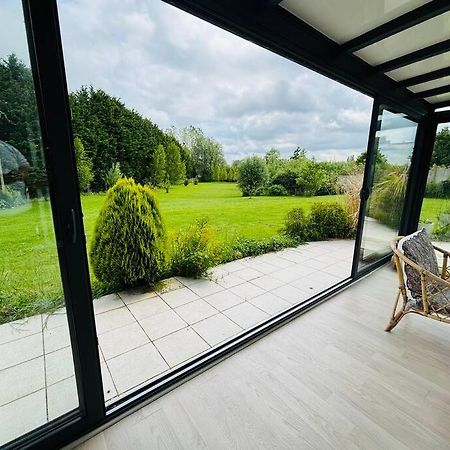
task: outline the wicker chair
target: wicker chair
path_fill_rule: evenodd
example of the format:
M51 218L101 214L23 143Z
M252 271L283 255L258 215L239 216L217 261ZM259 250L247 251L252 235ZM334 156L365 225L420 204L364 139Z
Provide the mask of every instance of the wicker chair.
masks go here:
M450 252L449 252L432 244L434 251L441 254L442 258L442 264L439 268L437 274L431 272L404 255L398 248L399 241L404 237L400 236L391 241L391 247L393 251L393 260L395 264L399 281L399 287L391 317L389 322L385 329L388 332L392 330L406 314L412 313L421 315L439 321L450 323L450 273L448 269L449 258ZM408 287L405 275L407 266L420 280L421 293L420 298L413 299L407 294ZM400 298L402 296L403 306L397 311Z

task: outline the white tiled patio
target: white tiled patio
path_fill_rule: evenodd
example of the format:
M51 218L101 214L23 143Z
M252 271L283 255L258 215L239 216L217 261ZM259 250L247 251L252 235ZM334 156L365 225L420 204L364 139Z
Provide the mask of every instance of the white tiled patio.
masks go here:
M340 240L312 243L274 253L227 263L212 269L209 279L172 278L160 284L154 291L139 289L109 295L94 301L105 397L109 403L154 378L298 302L335 284L350 275L354 241ZM0 326L0 384L10 387L0 393L0 445L78 406L67 321L64 309L53 314L34 316L27 320Z

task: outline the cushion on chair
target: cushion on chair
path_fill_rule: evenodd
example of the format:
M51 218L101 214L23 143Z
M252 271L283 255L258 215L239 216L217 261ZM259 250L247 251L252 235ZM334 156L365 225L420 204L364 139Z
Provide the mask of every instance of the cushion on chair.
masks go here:
M412 234L404 237L398 242L398 250L408 258L423 268L436 275L439 276L439 268L435 252L429 237L425 230L422 229ZM402 264L407 296L410 301L410 307L421 307L422 292L420 276L420 273L407 264Z

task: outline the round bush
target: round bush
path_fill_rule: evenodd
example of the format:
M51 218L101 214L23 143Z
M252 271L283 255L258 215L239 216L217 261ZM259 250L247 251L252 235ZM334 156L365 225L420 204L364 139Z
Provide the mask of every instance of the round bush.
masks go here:
M271 196L287 196L290 194L289 193L285 187L281 185L273 184L268 187L266 191L266 195Z
M158 279L166 268L167 256L166 231L155 196L151 188L136 183L130 178L122 178L107 193L106 199L97 220L90 255L91 261L95 276L102 282L115 286L131 286L146 282L150 283Z
M342 205L338 203L313 203L309 218L308 231L312 240L324 240L329 238L342 239L351 237L353 233L352 221L349 215Z

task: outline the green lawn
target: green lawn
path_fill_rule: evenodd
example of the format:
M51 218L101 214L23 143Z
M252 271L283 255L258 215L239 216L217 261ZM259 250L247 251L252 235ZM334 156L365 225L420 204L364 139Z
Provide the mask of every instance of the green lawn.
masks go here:
M59 273L49 203L44 201L36 201L26 206L0 212L0 322L13 317L19 317L49 308L61 293ZM227 183L200 183L199 185L177 186L171 188L169 194L162 190L158 191L161 209L170 233L176 233L192 224L196 219L207 217L210 224L216 228L219 238L226 240L238 235L260 239L268 238L278 233L287 212L294 207L303 207L307 212L314 202L324 202L343 201L341 196L309 197L264 197L244 198L235 184ZM86 237L89 246L98 213L105 198L104 194L82 196ZM447 204L447 200L425 199L422 218L434 220Z

